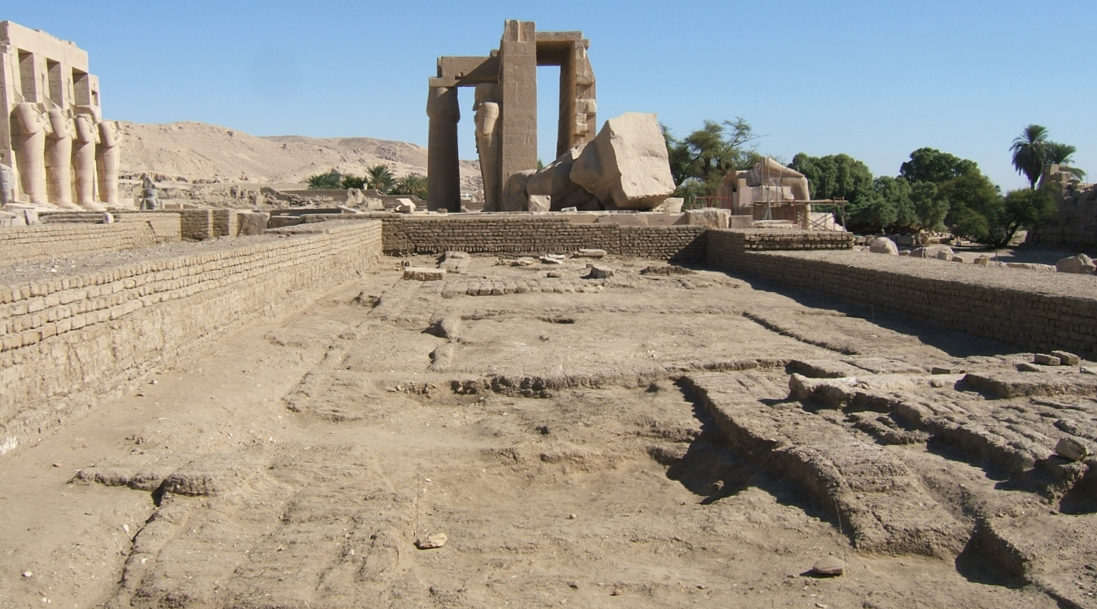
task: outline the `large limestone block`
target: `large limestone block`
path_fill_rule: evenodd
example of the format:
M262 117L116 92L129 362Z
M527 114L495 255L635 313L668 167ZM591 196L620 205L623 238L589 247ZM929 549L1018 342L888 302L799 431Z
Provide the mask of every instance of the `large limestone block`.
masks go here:
M606 208L649 210L661 204L674 190L665 141L654 114L627 113L607 121L595 139L588 144L573 164L570 174L571 181L593 194Z
M1055 265L1057 272L1083 274L1093 274L1097 268L1092 259L1084 253L1074 256L1065 258L1058 261Z
M713 229L728 229L731 215L730 210L719 208L688 209L677 223L680 224L700 226Z
M580 209L601 208L594 196L571 180L570 175L574 162L580 156L586 144L568 150L555 161L542 169L530 178L526 186L526 191L532 204L536 197L547 197L550 203L549 210L560 211L567 207L573 207Z
M263 234L267 228L268 223L270 218L270 214L266 212L250 211L237 212L237 217L238 235L242 236Z
M898 256L898 247L891 239L884 237L878 237L873 240L869 247L869 251L873 253L878 253Z

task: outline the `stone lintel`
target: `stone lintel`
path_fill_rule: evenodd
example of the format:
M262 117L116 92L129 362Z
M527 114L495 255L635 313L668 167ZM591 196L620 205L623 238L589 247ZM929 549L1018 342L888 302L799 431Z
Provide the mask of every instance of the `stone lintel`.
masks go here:
M438 58L437 78L430 78L430 87L472 86L485 83L495 83L499 81L499 59L495 55L486 57L473 57L453 56L442 57Z

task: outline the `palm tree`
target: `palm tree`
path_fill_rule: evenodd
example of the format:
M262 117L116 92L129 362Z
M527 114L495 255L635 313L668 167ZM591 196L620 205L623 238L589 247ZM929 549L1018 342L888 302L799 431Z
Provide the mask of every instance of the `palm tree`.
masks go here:
M1073 162L1072 156L1076 151L1076 146L1055 142L1047 142L1047 163L1058 164L1060 171L1070 174L1080 180L1085 178L1086 172L1069 164Z
M1030 180L1030 187L1034 190L1048 156L1047 145L1047 129L1041 125L1032 124L1025 127L1021 135L1015 138L1010 148L1013 153L1012 163L1019 173L1024 175Z
M413 173L404 176L397 180L393 189L393 194L400 194L413 195L425 200L427 196L427 179L419 174Z
M366 182L369 187L374 189L381 193L387 193L392 189L395 183L395 178L387 166L383 164L380 164L367 168L367 173Z

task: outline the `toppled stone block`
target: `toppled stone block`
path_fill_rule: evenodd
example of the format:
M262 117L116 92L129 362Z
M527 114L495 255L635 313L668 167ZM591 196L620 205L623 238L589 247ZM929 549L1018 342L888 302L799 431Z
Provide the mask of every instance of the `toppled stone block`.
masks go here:
M546 264L563 265L566 256L555 254L544 254L539 258L542 263Z
M985 255L979 255L972 263L977 266L981 266L985 267L989 265L990 257Z
M809 378L796 373L791 373L789 380L790 397L799 401L810 401L827 408L840 409L849 403L855 393L853 386L859 381L854 377L831 378L817 379Z
M588 274L583 278L592 279L603 279L611 277L614 275L614 270L608 267L597 265L590 265Z
M575 255L578 257L599 258L606 256L607 252L602 249L579 249Z
M899 253L897 245L891 239L884 237L877 237L869 246L869 251L872 253L876 253L892 255L898 255Z
M705 208L697 209L687 210L682 218L677 222L680 224L699 226L714 229L725 229L729 228L731 214L730 210L718 208Z
M1038 353L1034 355L1033 363L1045 366L1057 366L1061 364L1060 358L1052 355Z
M942 254L948 254L946 259L950 259L954 254L953 250L947 245L929 245L916 248L909 253L910 257L915 258L933 258L942 259Z
M400 198L402 199L397 199L397 204L394 209L397 213L414 213L416 210L416 204L409 199Z
M670 214L674 214L681 213L684 202L684 198L678 197L668 197L663 203L650 210L656 212L660 212Z
M1071 438L1064 437L1059 440L1055 447L1055 453L1062 458L1072 461L1082 461L1086 459L1089 453L1087 447L1080 442Z
M1097 268L1092 259L1083 252L1074 256L1064 258L1055 263L1055 267L1058 272L1081 274L1094 274Z
M526 266L530 266L536 264L537 260L531 257L519 257L511 262L511 266L519 267Z
M421 267L404 267L403 279L422 281L437 281L444 280L446 273L444 269L429 268Z
M675 189L670 167L665 139L654 114L627 113L608 120L595 138L588 143L573 163L569 176L571 181L595 196L607 209L620 209L650 210L661 204Z
M581 145L567 151L553 162L530 177L526 183L525 188L529 203L529 211L563 210L567 208L584 209L601 207L594 196L571 180L570 175L575 160L583 150L585 145Z
M464 324L460 315L452 312L447 314L435 317L431 322L430 326L426 331L432 335L452 341L460 341L464 330Z
M959 263L966 263L966 259L963 257L959 255L954 255L951 259L952 262Z
M1059 364L1071 366L1077 365L1081 363L1081 357L1075 354L1066 351L1056 350L1057 351L1052 351L1050 355L1059 359Z
M537 174L536 170L531 169L516 172L509 177L506 182L503 189L502 203L503 205L502 210L510 212L525 211L529 210L529 197L526 190L529 181Z

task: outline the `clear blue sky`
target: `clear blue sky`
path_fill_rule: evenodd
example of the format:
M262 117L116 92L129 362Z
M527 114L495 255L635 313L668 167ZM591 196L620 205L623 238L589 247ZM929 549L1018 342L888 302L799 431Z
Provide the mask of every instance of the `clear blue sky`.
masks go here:
M788 160L801 151L818 156L843 152L865 161L876 175L895 175L912 150L927 145L974 161L1004 190L1027 185L1011 166L1008 146L1028 123L1048 126L1052 139L1077 146L1076 164L1097 179L1097 52L1091 31L1097 22L1097 1L934 0L821 2L649 1L611 3L594 0L420 1L208 2L6 0L0 10L0 17L73 41L89 52L92 72L100 76L105 117L148 123L201 120L258 135L365 136L427 144L426 84L440 55L482 55L498 45L505 18L535 20L539 30L580 30L591 40L590 55L598 82L599 122L627 111L653 112L679 136L701 127L703 120L745 118L761 136L759 151ZM541 157L548 163L555 151L555 68L541 68ZM473 158L471 93L462 91L462 158Z

